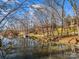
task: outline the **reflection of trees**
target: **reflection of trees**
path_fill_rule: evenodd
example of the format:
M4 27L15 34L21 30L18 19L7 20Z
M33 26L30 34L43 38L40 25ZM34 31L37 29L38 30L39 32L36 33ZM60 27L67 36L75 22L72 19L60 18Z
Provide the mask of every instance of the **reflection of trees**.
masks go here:
M71 35L72 35L72 32L69 31L74 30L74 34L75 36L76 32L79 32L79 23L78 25L79 20L77 19L79 19L78 14L78 8L77 8L78 6L74 4L77 4L77 2L73 0L68 0L67 1L69 1L69 2L73 8L75 15L74 17L70 16L71 15L66 16L66 13L64 7L66 3L66 1L67 0L49 0L45 0L45 4L38 4L34 3L28 6L27 4L28 0L26 0L18 4L16 2L12 2L10 3L15 3L15 5L16 6L12 7L13 5L5 3L2 3L0 9L1 13L0 16L2 17L0 21L0 29L5 30L3 29L8 30L12 30L18 33L19 32L25 32L25 35L31 34L36 35L40 35L40 37L32 37L37 39L33 40L35 41L42 42L38 45L41 46L39 45L43 46L46 45L44 46L49 46L48 44L50 43L50 47L53 40L54 41L59 41L61 38L62 37L64 36L64 32L66 36ZM25 39L26 41L27 39L30 40L27 36L27 38L23 37L25 38L21 38L23 39L21 40L23 44L22 46L23 46L22 48L24 49L24 53L25 51L27 46L26 43ZM30 10L26 11L27 7Z

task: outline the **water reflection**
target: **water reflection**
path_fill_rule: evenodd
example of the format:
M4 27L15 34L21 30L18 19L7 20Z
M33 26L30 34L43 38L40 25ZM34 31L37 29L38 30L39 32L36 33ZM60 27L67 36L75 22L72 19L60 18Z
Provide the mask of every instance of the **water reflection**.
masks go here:
M25 49L26 47L24 48L24 47L20 47L19 50L22 48L23 49L24 48L25 51L22 51L23 52L23 54L21 54L19 53L17 54L17 53L7 54L2 49L0 50L0 54L1 56L0 56L0 59L79 59L79 54L75 52L70 51L70 52L65 52L63 53L63 52L62 53L57 53L57 54L55 54L54 53L52 54L51 53L49 55L44 56L40 54L42 56L36 55L32 53L33 52L31 49L35 48L35 46L38 46L39 44L37 41L35 41L29 38L23 39L22 40L20 39L20 41L22 41L22 44L23 44L28 47L28 49ZM64 50L66 46L65 45L54 45L54 46L58 46L59 49L63 49ZM51 45L49 46L50 49ZM45 45L45 48L47 49ZM26 43L24 44L24 42ZM23 40L25 40L23 41ZM21 45L19 44L21 46ZM36 51L34 50L34 51ZM28 45L28 46L27 46ZM53 46L53 45L52 45Z
M58 55L52 55L51 57L49 56L38 58L41 59L78 59L79 57L78 55L73 55L73 56L61 54L56 54Z

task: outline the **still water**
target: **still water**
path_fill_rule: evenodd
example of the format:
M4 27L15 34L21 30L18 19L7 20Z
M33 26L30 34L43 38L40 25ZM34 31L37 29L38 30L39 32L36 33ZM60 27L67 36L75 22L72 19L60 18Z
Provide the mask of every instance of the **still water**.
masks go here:
M17 55L15 54L11 56L12 55L4 55L1 57L0 58L1 59L79 59L79 53L75 53L74 51L74 53L70 52L65 52L67 53L62 53L54 54L50 54L46 56L39 55L41 56L32 54L31 53L26 55Z
M23 56L18 56L11 58L3 58L6 59L79 59L79 54L73 53L71 54L59 54L46 56L40 56L42 57L38 56L31 55Z
M57 55L50 55L52 56L48 55L50 56L45 56L39 57L30 55L30 56L23 57L22 59L24 58L25 59L79 59L79 55L75 55L71 54L73 55L67 55L59 54ZM17 59L16 57L15 59ZM20 57L20 59L21 59L21 58Z
M58 54L46 56L38 57L33 58L35 57L32 58L28 57L28 59L79 59L79 54L73 53L72 54L70 53L66 54Z
M12 55L9 53L9 55L1 51L0 51L0 59L79 59L79 53L74 52L73 54L72 52L64 52L64 53L58 53L58 54L50 54L48 56L42 56L40 53L41 56L32 54L31 51L29 51L29 49L28 49L28 52L25 52L24 55L22 55L19 53L19 54L15 53L12 52ZM27 43L28 47L31 49L32 48L36 45L39 45L38 42L34 41L31 39L24 40L26 44ZM18 50L15 50L15 51L18 51ZM30 52L29 54L28 52ZM19 49L20 50L21 48ZM13 50L10 50L13 51ZM26 50L24 49L24 50ZM24 42L23 42L24 43ZM24 51L23 52L24 52Z

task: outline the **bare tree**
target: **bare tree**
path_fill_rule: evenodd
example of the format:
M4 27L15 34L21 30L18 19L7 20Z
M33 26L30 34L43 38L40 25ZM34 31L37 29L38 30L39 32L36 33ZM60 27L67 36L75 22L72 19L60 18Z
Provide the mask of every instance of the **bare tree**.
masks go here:
M79 16L78 18L79 13L79 9L78 6L79 8L78 4L78 0L68 0L71 5L73 9L73 11L75 14L75 16L77 21L76 28L77 26L78 35L79 37L79 22L78 24L79 20Z
M1 25L3 21L12 14L14 13L22 7L25 2L27 2L27 0L26 0L22 2L21 2L14 0L9 0L11 1L8 0L6 1L2 1L4 2L0 4L1 8L0 6L1 15L2 19L0 19L0 23ZM9 3L13 3L17 6L13 7L11 6L13 5Z

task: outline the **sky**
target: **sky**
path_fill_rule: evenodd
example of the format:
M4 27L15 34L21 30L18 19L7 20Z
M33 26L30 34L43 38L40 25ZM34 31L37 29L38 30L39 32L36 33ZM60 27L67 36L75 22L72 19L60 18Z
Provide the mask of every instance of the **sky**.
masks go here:
M74 14L71 4L66 0L66 2L64 8L66 15L66 16L71 15L69 16L74 16Z
M66 0L64 8L66 15L67 17L69 15L74 16L74 13L70 4L67 0ZM42 4L40 3L44 4L45 0L30 0L26 3L24 4L26 5L30 5L34 3L37 4ZM17 0L15 1L19 3L25 1L23 0ZM21 15L23 12L22 11L18 12L20 11L16 12L17 13ZM23 9L25 9L25 11L29 11L28 7ZM9 0L0 0L0 1L7 2ZM14 0L12 0L12 1L13 1Z
M21 10L16 12L16 14L17 14L21 15L27 11L29 11L31 9L27 7L32 4L44 4L45 0L27 0L29 1L25 3L23 7L25 8L22 8L26 11L25 12ZM69 0L64 0L66 1L64 7L65 12L66 16L71 15L69 16L74 16L74 13L72 9L71 4L67 1ZM15 0L15 1L19 3L25 1L23 0ZM6 2L9 0L0 0L0 2L1 4L1 1ZM14 0L10 0L13 1L14 1ZM14 4L13 6L15 6ZM26 7L26 5L27 5L27 6ZM6 13L6 12L5 11L5 13Z
M45 6L45 1L47 0L28 0L28 2L25 2L23 5L18 11L14 12L15 13L11 15L16 17L16 15L20 16L17 18L21 17L19 18L24 18L21 16L27 12L31 14L28 16L31 18L30 15L33 14L33 12L31 8L29 8L29 5L36 4L44 4ZM67 0L66 1L64 7L65 12L66 16L71 15L69 16L74 16L74 13L70 4ZM7 3L13 6L9 7L11 8L15 8L16 6L13 2L14 0L10 0L9 1L11 1L12 2L7 2L8 0L1 0L0 1L0 5L3 3ZM3 10L2 10L0 7L0 17L2 12L5 16L8 12ZM16 1L17 3L21 3L25 0L15 0ZM8 6L10 5L6 5L4 6ZM6 9L5 7L4 9ZM8 8L8 10L9 10L9 9ZM40 16L40 18L41 18L41 17Z
M69 0L64 0L66 1L64 7L65 12L66 16L71 15L69 16L74 16L74 12L71 5L68 1ZM37 3L38 4L42 3L43 5L44 0L36 0L33 2ZM28 3L32 3L33 1L33 0L29 0L31 1Z

